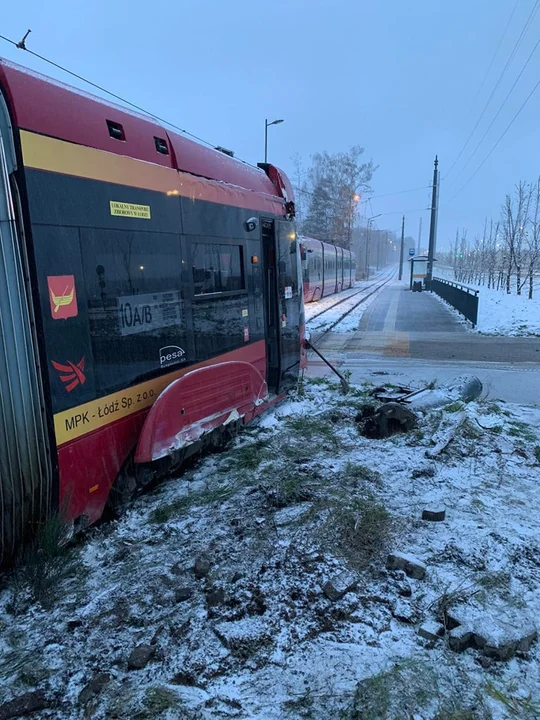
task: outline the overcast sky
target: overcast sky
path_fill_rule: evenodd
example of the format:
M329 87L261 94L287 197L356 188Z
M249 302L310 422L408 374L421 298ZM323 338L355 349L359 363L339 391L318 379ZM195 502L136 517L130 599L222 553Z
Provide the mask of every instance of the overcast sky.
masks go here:
M18 41L29 26L33 31L27 43L32 49L216 144L233 149L237 156L254 163L264 158L264 119L285 118L284 124L269 128L269 161L292 173L291 156L297 151L308 163L310 154L322 150L337 152L359 143L379 167L372 182L374 199L362 208L365 214L379 214L378 227L398 230L402 211L407 215L407 231L416 237L420 215L427 240L430 189L384 197L377 196L431 184L434 154L438 153L442 179L439 220L439 247L446 245L458 226L468 228L470 238L482 229L485 216L498 217L500 202L519 179L534 180L540 171L539 89L480 171L456 198L451 199L479 166L539 78L540 50L535 54L482 145L463 172L462 168L490 123L540 36L540 12L533 20L475 134L449 178L444 178L473 128L535 4L535 0L519 0L493 66L478 97L488 67L515 5L515 0L370 0L179 0L157 3L121 0L78 3L68 0L30 0L2 5L0 32ZM64 80L74 82L44 63L2 42L0 55Z

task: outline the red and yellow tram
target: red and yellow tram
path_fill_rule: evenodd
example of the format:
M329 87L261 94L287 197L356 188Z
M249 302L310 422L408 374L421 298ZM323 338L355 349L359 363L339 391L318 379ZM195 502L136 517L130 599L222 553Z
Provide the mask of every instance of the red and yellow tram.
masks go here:
M323 297L354 287L356 274L356 259L352 252L337 246L316 239L305 237L300 237L300 242L302 266L304 303L318 300Z
M0 60L0 318L0 564L14 558L25 536L50 513L61 512L76 528L97 521L108 503L129 497L158 472L168 469L223 431L251 419L295 384L302 363L303 305L300 253L295 234L293 194L287 176L271 164L255 168L167 130L156 122Z

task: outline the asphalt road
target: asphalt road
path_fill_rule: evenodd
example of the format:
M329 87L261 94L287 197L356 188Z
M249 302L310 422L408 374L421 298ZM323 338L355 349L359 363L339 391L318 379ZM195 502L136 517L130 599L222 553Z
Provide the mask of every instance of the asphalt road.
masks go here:
M359 319L359 328L354 332L331 332L320 338L312 338L319 350L341 370L351 370L353 381L392 382L420 387L433 380L443 382L464 373L477 375L483 383L486 396L520 404L540 406L540 338L524 337L489 336L477 334L457 319L454 313L430 293L412 293L401 285L394 284L383 290ZM328 368L313 356L308 369L308 376L327 374Z
M384 289L361 317L357 332L330 332L316 344L321 350L346 352L352 359L360 359L367 356L402 357L430 360L452 360L474 362L490 362L510 364L523 363L540 363L540 338L528 337L487 336L471 331L432 294L427 292L413 293L401 285L394 284Z

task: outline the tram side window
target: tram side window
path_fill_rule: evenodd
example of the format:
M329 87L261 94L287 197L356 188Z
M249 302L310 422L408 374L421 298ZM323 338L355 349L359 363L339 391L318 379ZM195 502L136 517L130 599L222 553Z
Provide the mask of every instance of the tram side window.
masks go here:
M246 290L243 263L243 248L239 245L235 245L200 242L192 242L192 256L194 295L202 295Z
M93 353L94 371L98 393L102 393L122 386L160 368L160 348L173 345L185 350L186 325L180 275L181 261L179 236L158 233L82 229L80 233L89 326Z

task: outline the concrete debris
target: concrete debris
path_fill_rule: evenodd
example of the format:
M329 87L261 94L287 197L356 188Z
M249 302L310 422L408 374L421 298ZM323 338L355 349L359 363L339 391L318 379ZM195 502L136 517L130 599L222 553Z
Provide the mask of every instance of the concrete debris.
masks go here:
M106 673L99 673L92 678L82 690L79 696L79 701L81 704L85 704L95 696L99 694L104 687L110 682L111 678L110 674Z
M342 573L330 579L324 584L323 589L324 594L331 600L335 601L340 599L347 593L355 589L358 581L356 575L348 571L343 571Z
M209 558L205 555L201 555L196 558L193 570L194 574L197 579L201 579L207 576L210 571L211 567L211 562Z
M225 591L221 588L217 588L213 587L208 589L206 596L207 607L215 607L220 605L224 603L225 599Z
M397 593L400 597L412 597L412 588L406 577L405 571L401 570L391 571L389 575L389 588Z
M458 429L466 417L464 412L459 412L452 416L451 421L447 423L436 432L431 439L431 441L435 446L427 449L425 453L426 457L430 459L434 459L443 452L454 438Z
M443 625L437 622L433 621L427 621L420 626L418 630L418 634L422 637L430 641L436 641L440 639L445 633L445 629Z
M426 564L412 555L399 552L388 554L386 565L387 570L403 570L407 576L416 579L422 579L425 577L426 569Z
M473 646L474 642L474 635L470 628L459 626L450 631L449 636L449 647L456 652L461 652Z
M180 603L178 602L183 602L189 599L193 596L193 590L188 587L182 587L175 590L175 602Z
M26 693L4 704L0 705L0 720L10 720L13 718L19 718L31 713L39 711L47 708L49 704L43 692L41 691L35 691Z
M146 666L154 656L155 650L151 645L145 644L140 644L134 648L129 657L127 666L129 670L140 670L146 667Z
M399 621L410 624L417 624L420 619L420 613L417 607L412 604L400 599L395 604L392 611L393 617Z
M434 508L430 509L424 509L422 513L422 520L434 522L441 522L445 520L446 513L445 509L439 508Z
M458 651L471 647L481 650L484 655L495 660L504 661L508 660L517 654L527 653L538 636L538 628L535 622L529 617L511 609L506 612L495 609L491 612L487 611L471 611L466 607L454 609L448 620L453 624L461 623L450 632L449 639L451 648Z

